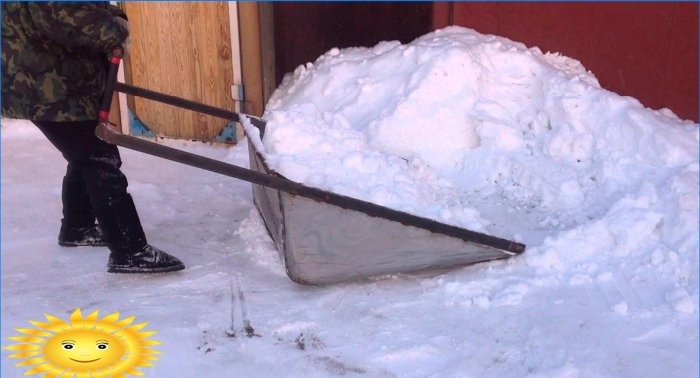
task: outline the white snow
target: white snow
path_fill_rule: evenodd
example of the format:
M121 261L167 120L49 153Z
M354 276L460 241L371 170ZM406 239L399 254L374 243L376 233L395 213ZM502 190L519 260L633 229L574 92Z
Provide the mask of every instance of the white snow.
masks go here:
M157 331L163 359L144 371L152 377L298 376L447 377L694 377L698 375L698 124L678 119L670 110L646 110L637 100L604 90L578 61L500 38L453 26L427 35L407 45L385 41L372 48L333 49L287 76L267 106L268 129L262 141L250 133L273 167L291 179L471 229L523 241L529 246L525 253L512 259L441 271L399 275L364 282L318 287L301 286L290 281L252 202L250 184L123 149L125 173L151 243L181 258L189 269L177 274L154 276L109 275L105 271L107 249L58 247L55 240L60 222L60 187L66 164L58 153L28 121L2 121L2 345L30 320L41 320L45 313L65 318L76 308L134 315ZM248 165L245 143L230 149L191 142L164 141L169 145L241 166ZM233 321L238 337L226 337L232 323L232 294L238 286L245 294L247 317L259 337L244 337L240 302L236 302ZM3 350L2 376L19 376L27 368L16 368Z

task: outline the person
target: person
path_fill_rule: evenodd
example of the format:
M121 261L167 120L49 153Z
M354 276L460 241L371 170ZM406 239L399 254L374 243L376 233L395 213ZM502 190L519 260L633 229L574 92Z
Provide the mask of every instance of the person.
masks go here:
M127 48L129 32L125 14L118 8L106 2L2 2L2 117L31 120L67 160L67 169L62 185L63 216L58 238L59 245L67 247L82 246L106 246L110 249L107 271L113 273L152 273L184 270L184 264L176 258L148 244L132 197L127 191L127 180L121 169L121 158L117 147L95 137L100 105L106 83L110 52L117 47Z

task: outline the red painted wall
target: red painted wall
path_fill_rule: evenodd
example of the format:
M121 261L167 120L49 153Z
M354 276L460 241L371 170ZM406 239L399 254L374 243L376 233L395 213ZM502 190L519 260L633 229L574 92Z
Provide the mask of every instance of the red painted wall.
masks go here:
M499 35L524 43L528 46L537 46L544 51L558 52L578 60L599 79L601 86L616 93L637 98L646 106L654 109L669 108L682 118L698 121L698 3L647 2L631 3L529 2L499 2L493 3L456 2L452 3L434 3L434 28L450 25L459 25L474 29L482 33Z

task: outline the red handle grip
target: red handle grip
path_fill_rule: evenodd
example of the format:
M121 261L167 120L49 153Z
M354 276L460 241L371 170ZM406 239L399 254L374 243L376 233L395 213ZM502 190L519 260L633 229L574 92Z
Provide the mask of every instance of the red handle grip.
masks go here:
M115 85L117 81L117 76L118 70L124 51L121 47L115 47L112 51L112 56L110 59L110 64L105 89L103 96L102 105L99 114L99 123L108 122L109 114Z

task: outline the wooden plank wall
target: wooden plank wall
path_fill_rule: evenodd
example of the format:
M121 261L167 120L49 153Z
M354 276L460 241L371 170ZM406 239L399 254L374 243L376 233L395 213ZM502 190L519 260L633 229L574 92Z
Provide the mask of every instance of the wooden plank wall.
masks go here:
M451 24L472 28L482 33L499 35L524 43L529 46L538 46L544 51L558 52L581 61L585 67L596 75L603 87L617 93L638 98L645 106L657 109L667 107L674 111L680 118L698 121L698 2L601 2L456 2L452 3L434 3L434 28L440 28Z
M231 87L233 80L228 6L227 2L126 2L125 7L130 23L132 46L129 61L129 74L126 79L135 85L233 111L235 104L231 97ZM131 103L136 114L144 124L158 135L208 141L212 140L229 121L139 98L135 98Z

